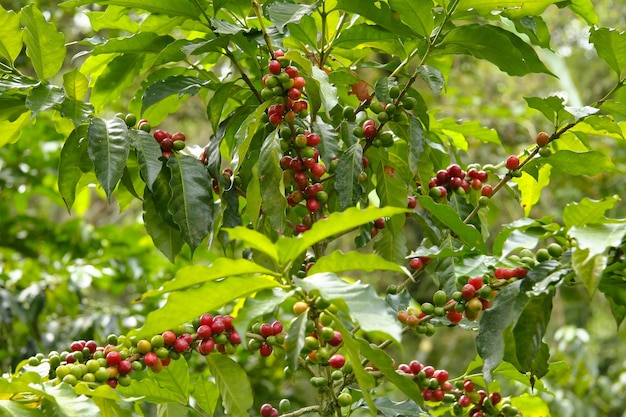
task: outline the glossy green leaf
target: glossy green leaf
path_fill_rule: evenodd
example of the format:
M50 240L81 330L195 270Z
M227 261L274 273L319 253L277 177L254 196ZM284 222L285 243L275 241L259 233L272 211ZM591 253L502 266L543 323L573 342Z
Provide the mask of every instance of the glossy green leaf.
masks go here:
M574 226L583 226L592 223L600 223L604 220L604 216L607 211L612 209L621 198L617 195L615 195L599 200L595 200L585 197L579 202L573 202L566 205L563 211L563 221L566 227L570 228Z
M418 198L420 205L430 213L434 217L447 227L465 244L470 248L475 248L482 252L486 252L486 247L481 234L474 226L463 223L455 209L448 205L436 203L431 197L419 195Z
M8 62L13 63L20 53L23 47L22 32L20 26L20 19L17 13L11 10L6 10L0 7L0 56L7 60Z
M422 79L429 87L431 91L435 94L439 94L443 89L445 85L445 80L443 74L437 69L433 67L426 65L421 65L418 69L419 74Z
M272 134L265 139L260 151L258 170L261 195L261 207L264 217L267 217L270 223L275 230L282 232L286 226L286 215L287 201L285 197L284 185L282 180L283 176L283 171L280 165L280 160L282 155L279 136L275 134Z
M306 332L308 317L308 310L302 313L291 320L285 340L285 351L287 364L292 371L295 371L299 366L300 353L304 345L304 340L306 336Z
M34 408L28 406L19 402L10 400L0 400L0 414L4 417L44 417L45 415L41 410Z
M0 121L0 130L2 131L2 135L0 137L0 147L1 147L9 143L14 143L18 141L21 135L23 127L27 125L30 121L30 110L21 114L18 118L13 121L3 120Z
M137 153L137 157L142 177L149 189L152 189L152 186L162 169L163 165L162 161L160 159L162 155L161 148L152 135L142 130L130 129L129 132L129 138L133 147Z
M207 235L212 226L213 218L213 197L210 179L204 166L195 158L190 156L174 153L168 160L167 165L171 172L170 185L172 192L171 199L168 205L168 209L175 223L179 226L183 240L190 246L192 253L199 244Z
M277 242L279 258L284 265L295 260L301 254L310 247L315 244L333 236L349 231L369 222L373 221L381 217L387 217L408 212L408 209L396 207L390 207L378 208L371 206L366 209L361 209L356 207L352 207L341 212L337 212L330 214L327 218L317 222L307 231L298 237L282 238Z
M336 170L335 187L339 200L339 204L342 209L354 206L360 199L363 191L359 179L360 173L364 171L362 157L363 159L362 146L358 143L353 145L344 152L339 159Z
M596 14L592 0L571 0L567 5L573 12L577 14L585 20L589 26L593 26L598 24L599 19L597 14Z
M396 341L401 339L401 328L396 318L387 312L384 300L380 299L375 290L369 285L358 282L349 283L330 273L319 273L297 281L297 284L309 292L317 290L323 299L346 306L350 315L357 321L363 331L368 332L380 332L384 333Z
M97 3L104 5L116 5L128 8L139 8L154 13L165 14L169 16L182 16L197 20L199 16L199 11L191 0L104 0ZM93 3L93 1L85 0L68 0L59 4L61 7L72 8Z
M320 152L320 157L326 166L329 167L333 159L339 155L340 151L339 135L332 125L326 123L320 119L316 119L311 125L311 131L318 134L321 139L320 144L316 147Z
M89 124L87 135L89 156L94 164L96 177L103 188L110 202L112 193L122 176L130 150L130 143L128 139L128 130L124 121L118 118L106 120L98 118L93 118Z
M561 149L551 155L542 159L542 161L551 165L558 171L572 175L586 175L591 176L607 172L612 173L619 172L612 161L609 156L602 152L597 151L581 152L577 152Z
M312 14L317 8L316 4L311 5L283 2L274 2L269 4L269 6L264 10L268 17L281 33L286 25L293 22L295 23L299 22L302 17Z
M276 245L265 235L255 230L244 227L236 227L238 228L222 229L229 234L229 238L232 240L238 239L243 241L247 247L260 251L270 256L273 260L278 261L279 257Z
M120 394L127 398L141 398L142 401L152 403L160 404L170 402L181 402L186 400L180 396L177 392L173 392L166 388L161 387L155 378L154 379L155 374L149 374L149 377L139 380L133 381L129 387L118 386L116 389Z
M80 101L69 97L66 97L61 106L61 110L60 111L62 116L69 119L73 121L75 127L77 127L84 123L88 121L91 116L94 112L94 108L92 104L87 102Z
M52 387L46 387L46 389L41 391L44 397L42 401L41 409L43 410L45 415L52 415L62 417L83 417L87 415L99 415L99 410L93 401L85 398L76 396L74 392L73 387L67 384L60 384Z
M190 408L185 405L178 403L164 403L157 405L157 417L185 417L189 415Z
M266 274L270 275L274 273L263 267L245 259L238 259L234 260L223 257L219 257L210 266L204 265L194 265L185 267L178 270L174 279L165 282L163 286L158 289L151 290L143 294L141 299L143 299L174 291L178 291L190 288L200 284L231 276L259 274Z
M253 395L248 376L238 363L226 356L214 354L207 356L207 364L211 373L214 378L219 390L225 413L230 416L237 417L249 417L249 410L253 405Z
M227 101L235 95L242 87L234 82L230 83L223 83L218 86L211 99L207 104L207 113L208 117L211 122L213 130L217 131L219 125L222 119L221 117L224 111Z
M191 288L170 293L166 303L163 307L148 314L144 326L137 331L142 335L148 336L169 329L200 316L208 311L216 311L224 306L241 297L245 297L261 290L275 287L279 285L273 278L262 276L229 276L222 280L214 280L205 283L196 288Z
M175 75L162 80L159 80L149 86L145 91L142 98L142 114L150 107L166 98L173 95L177 95L179 99L184 95L194 95L198 93L200 89L208 85L209 81L193 77L181 75Z
M434 28L433 7L432 1L420 1L416 2L397 0L390 0L389 4L392 10L399 14L401 21L412 29L418 34L425 38L429 38Z
M183 247L183 238L168 212L166 207L158 203L158 198L164 197L162 195L156 196L147 186L144 190L143 201L143 221L147 231L155 247L160 250L172 263ZM169 187L167 187L168 196L169 198ZM164 210L168 215L162 214Z
M338 0L337 5L337 9L343 10L357 14L379 25L389 31L403 38L417 34L412 29L401 21L400 16L385 3L379 3L372 0L361 0L357 2L350 0Z
M540 73L551 74L539 58L531 46L526 43L514 34L504 29L490 25L469 24L453 28L444 39L442 53L465 54L489 61L508 74L515 76L520 76L532 73Z
M524 97L529 107L540 111L550 122L555 124L567 117L566 111L565 111L563 99L557 96L551 96L547 97Z
M200 377L195 382L193 385L193 389L192 394L194 399L200 408L209 415L214 415L215 410L219 399L219 389L215 383L204 378Z
M320 95L322 103L322 107L325 111L329 111L333 109L338 103L338 92L337 87L329 83L328 74L320 68L314 66L312 69L312 78L316 80L319 84L320 88Z
M588 224L582 226L572 226L567 234L572 238L576 239L577 245L580 249L589 249L589 257L604 253L609 247L619 247L626 232L626 223L622 222L618 223Z
M472 138L477 139L484 143L493 143L501 146L501 142L498 133L495 129L482 126L479 121L468 121L464 122L451 118L446 118L441 120L440 120L432 126L432 129L441 128L442 132L449 135L452 132L460 133L466 138Z
M84 125L82 128L76 129L71 133L61 149L58 176L58 184L59 192L65 203L69 211L75 202L76 187L83 174L81 167L84 160L88 160L88 144L86 138L86 129Z
M430 416L413 401L409 400L406 400L399 402L394 401L386 397L379 397L374 400L374 403L378 411L386 417L417 416Z
M167 367L163 367L162 371L157 374L152 376L160 387L166 390L180 398L179 402L185 404L186 400L189 396L190 384L189 366L186 360L176 360L171 362Z
M362 50L364 55L368 53L367 48L376 49L395 56L404 57L406 53L401 43L398 39L397 35L379 26L364 23L360 24L356 24L342 31L334 43L334 47L342 49L355 50Z
M306 45L317 45L317 34L318 34L314 18L309 15L303 15L299 22L293 22L287 24L287 28L290 36ZM307 73L311 73L308 70Z
M153 32L140 32L127 37L113 38L109 39L104 43L96 46L93 50L94 55L102 54L123 53L159 53L169 44L175 40L170 36L160 36Z
M383 270L396 272L410 276L410 272L405 268L395 262L391 262L377 254L365 254L355 251L350 251L345 253L340 250L336 250L328 255L317 259L315 263L308 271L309 274L315 274L321 272L326 272L339 273L347 271L359 270L364 272L385 271Z
M541 16L524 16L514 20L515 28L520 33L527 35L531 43L546 49L550 49L550 33L545 21L543 20Z
M620 32L614 29L601 27L599 28L592 28L590 36L590 42L593 43L599 57L605 61L609 66L612 69L616 72L619 77L623 76L624 69L626 69L626 32Z
M32 111L33 117L36 117L39 113L47 111L62 103L64 99L64 95L62 90L60 87L47 84L40 84L40 85L32 89L29 93L25 103L27 108Z
M603 272L598 288L609 301L612 313L618 328L619 328L626 317L626 263L622 262L617 262L607 267Z
M61 67L66 54L65 42L65 38L63 34L57 31L56 27L52 24L47 22L43 15L35 5L31 4L21 9L20 16L21 21L24 26L23 39L26 46L26 54L30 59L34 69L39 79L47 79L57 74Z
M84 65L82 69L86 76L91 76L93 85L90 97L90 102L99 110L113 102L118 101L126 88L132 84L136 77L141 73L145 58L144 56L135 54L123 54L116 56L109 62L105 65L102 71L98 67L98 73L96 78L93 74L85 74Z
M550 5L558 2L560 0L506 0L502 1L496 0L460 0L457 5L456 10L460 12L465 12L471 10L472 13L478 13L488 16L494 13L501 13L508 17L519 17L536 15L540 14Z

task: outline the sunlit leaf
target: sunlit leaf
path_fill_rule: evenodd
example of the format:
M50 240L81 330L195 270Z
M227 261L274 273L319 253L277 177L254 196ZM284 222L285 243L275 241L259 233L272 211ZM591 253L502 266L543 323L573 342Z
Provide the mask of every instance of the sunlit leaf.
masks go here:
M52 24L47 22L45 18L35 5L31 4L23 8L20 12L20 17L21 21L24 26L23 39L26 46L26 52L32 63L37 76L41 79L47 79L57 74L61 67L66 54L65 42L65 38L63 34L57 31L56 27Z
M239 364L228 357L224 355L214 354L207 356L207 364L212 375L215 379L216 385L218 386L225 413L230 416L237 417L249 417L249 411L253 404L253 393L247 373L243 370Z

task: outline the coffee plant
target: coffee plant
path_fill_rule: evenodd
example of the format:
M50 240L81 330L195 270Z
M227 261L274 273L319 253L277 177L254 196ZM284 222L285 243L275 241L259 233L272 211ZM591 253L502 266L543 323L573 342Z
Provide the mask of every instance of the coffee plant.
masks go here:
M147 306L136 325L96 338L57 341L56 349L31 353L8 365L0 382L0 411L9 416L139 415L320 416L549 416L547 398L555 392L542 381L563 369L563 360L553 359L546 335L560 296L573 288L583 288L609 306L618 328L626 315L625 254L626 219L614 216L621 204L619 195L596 195L569 202L552 215L532 216L544 189L554 192L584 178L597 181L622 175L625 132L626 32L601 26L591 1L395 0L256 1L242 0L68 0L58 4L67 14L86 16L84 34L65 33L35 4L0 11L0 144L7 149L30 141L30 132L61 138L55 186L68 212L83 210L85 191L93 188L110 204L117 201L122 211L139 212L151 242L173 265L174 274L133 289L135 298L124 303ZM521 144L490 127L439 113L458 88L451 83L460 65L491 65L505 77L545 79L560 76L546 61L551 36L543 16L549 11L588 25L588 39L611 84L588 103L576 105L560 95L524 97L527 106L545 127L525 134ZM421 360L419 349L402 358L402 348L452 330L472 335L477 349L455 359L462 366L452 370ZM101 240L133 249L144 233L122 225ZM506 205L515 214L509 223L494 223L492 214ZM287 381L293 388L283 392L263 386L263 381ZM469 148L487 148L478 163ZM3 311L12 317L17 306L3 301ZM1 254L0 268L9 273L11 262ZM83 259L101 255L81 251ZM173 268L155 260L156 268Z

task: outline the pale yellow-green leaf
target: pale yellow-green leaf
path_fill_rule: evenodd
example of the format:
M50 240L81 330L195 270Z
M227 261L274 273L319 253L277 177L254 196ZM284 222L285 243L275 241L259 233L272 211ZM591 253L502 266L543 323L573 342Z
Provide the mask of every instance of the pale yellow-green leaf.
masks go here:
M29 123L30 119L31 112L29 111L19 116L16 120L12 121L4 120L0 122L0 131L2 131L2 135L0 137L0 147L5 145L9 143L15 143L20 137L23 127Z
M540 199L542 189L550 183L550 177L551 165L545 165L539 169L538 180L526 172L523 172L521 177L513 179L518 185L521 195L521 203L524 210L525 216L528 216L532 208Z
M13 63L20 53L23 45L22 38L22 33L20 26L19 16L13 11L7 11L0 7L0 56Z

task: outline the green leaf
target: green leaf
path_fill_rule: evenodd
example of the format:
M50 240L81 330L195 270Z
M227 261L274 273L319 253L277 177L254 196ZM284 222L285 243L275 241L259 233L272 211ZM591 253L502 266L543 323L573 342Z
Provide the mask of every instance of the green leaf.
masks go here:
M186 360L173 360L167 367L163 367L162 371L152 377L160 387L175 395L179 398L178 402L185 405L189 396L190 382L189 368Z
M164 403L157 405L157 417L185 417L189 415L190 408L185 405L178 403Z
M159 404L170 402L181 402L186 400L186 398L181 398L180 395L160 386L155 378L152 378L156 375L152 373L149 377L141 380L133 380L130 386L127 387L119 386L116 389L121 395L127 398L141 398L141 401ZM173 364L174 360L170 363Z
M259 167L259 179L261 194L263 216L266 216L274 229L280 232L284 231L286 224L286 215L287 201L285 197L285 193L283 181L283 171L280 165L281 153L280 140L277 134L274 132L267 137L262 145L258 159Z
M439 94L443 89L445 85L445 80L443 74L437 69L433 67L426 65L421 65L418 69L419 74L422 79L429 87L431 91L435 94Z
M354 206L360 199L363 191L359 181L360 173L364 170L363 165L363 148L359 143L355 143L344 152L339 159L336 170L335 183L335 187L339 200L339 204L342 209Z
M88 158L88 144L86 138L86 125L81 128L76 129L71 133L61 149L58 173L58 185L59 191L69 211L74 203L76 192L76 187L83 174L81 167L84 163L83 161L87 160L91 163Z
M333 44L334 47L354 51L362 51L365 55L369 48L377 49L391 55L401 57L405 57L406 53L397 35L379 26L363 23L343 29Z
M206 86L211 82L195 77L180 75L175 75L162 80L159 80L147 87L142 97L142 114L150 107L164 99L172 95L178 95L179 99L186 95L194 95L198 93L200 89Z
M362 0L355 2L352 0L338 0L336 8L342 10L357 14L379 25L389 31L397 35L402 39L416 35L412 28L402 23L400 16L385 3L380 3L373 0Z
M160 146L149 133L142 130L130 129L129 132L129 138L132 145L137 153L137 157L142 178L145 182L147 187L151 190L153 185L162 169L163 165L162 161L160 160L162 153Z
M11 64L17 59L22 49L23 44L22 33L20 26L20 19L17 13L11 10L6 10L0 7L0 57L2 57Z
M71 70L73 71L68 72L63 75L63 88L66 95L71 98L75 100L83 100L88 92L88 79L77 69Z
M497 132L495 129L482 126L478 121L459 122L458 120L451 118L446 118L441 120L440 120L435 124L431 126L431 131L439 127L445 135L449 135L453 132L460 133L465 138L474 138L479 140L484 143L493 143L501 146L501 142Z
M435 203L431 197L419 195L418 198L421 206L453 232L460 240L470 248L476 248L482 253L486 253L486 246L481 235L480 231L471 225L463 223L455 209L448 205L444 204Z
M532 47L523 41L516 35L504 29L490 25L469 24L454 28L445 36L441 49L441 53L465 54L490 61L503 71L514 76L520 76L532 73L543 73L552 75L541 61Z
M524 97L529 107L538 110L552 123L556 125L558 121L562 121L562 119L567 118L566 112L564 106L563 98L556 96L552 96L548 97Z
M413 401L409 400L405 400L401 402L395 402L386 397L378 397L373 401L378 411L382 413L386 417L394 417L409 416L413 417L424 416L429 416L429 414L425 412Z
M598 16L594 9L594 5L591 0L570 0L567 5L572 11L582 17L586 21L589 26L593 26L598 24Z
M219 397L219 389L215 383L204 378L200 377L195 382L193 385L193 390L192 394L194 399L200 408L209 415L214 415Z
M396 318L386 310L384 299L380 299L372 286L358 282L349 283L330 273L318 273L297 281L297 284L309 292L317 290L323 299L346 306L349 313L359 324L362 330L366 332L383 332L398 342L401 337L401 328Z
M577 245L580 249L589 249L589 258L601 254L611 247L619 247L626 233L626 222L617 223L589 224L582 226L572 226L568 232L569 237L576 239Z
M460 0L456 8L457 12L462 12L471 11L472 14L481 14L487 16L501 13L505 16L513 18L518 17L537 15L541 14L549 5L559 2L560 0L472 0Z
M158 54L175 40L170 36L160 36L153 32L140 32L126 37L112 38L108 39L105 43L97 45L92 52L93 55L119 53L153 53Z
M576 152L564 149L561 149L549 156L541 159L543 163L547 163L553 166L558 171L571 175L586 175L591 176L606 172L613 173L619 172L619 169L615 167L609 156L602 152L597 151L581 152Z
M619 262L611 265L604 269L598 288L605 296L609 301L612 313L618 327L618 329L626 316L626 262Z
M540 396L532 395L526 393L519 396L511 397L511 405L515 407L519 410L524 410L524 417L545 417L551 415L550 410L547 404Z
M61 68L66 54L65 42L65 38L63 34L57 31L56 27L52 24L47 22L42 14L35 5L31 4L21 9L20 16L21 21L24 26L23 39L26 46L26 54L31 60L34 69L39 79L46 79L56 75Z
M3 133L0 137L0 147L1 147L9 143L15 143L20 137L24 126L26 126L30 121L31 111L26 111L13 121L4 120L0 121L0 131Z
M318 134L321 139L320 144L316 147L320 152L320 157L326 166L330 166L331 162L340 152L340 147L338 133L331 125L318 118L311 123L311 131Z
M411 276L410 272L404 267L395 262L391 262L376 254L365 254L355 251L350 251L345 253L340 250L336 250L330 254L317 259L314 265L309 269L308 273L312 275L321 272L341 273L340 272L359 270L365 272L372 272L380 270L392 271Z
M381 217L387 217L408 212L407 208L391 207L378 208L371 206L366 209L362 209L355 207L347 209L342 212L336 212L332 213L326 218L315 223L308 231L297 237L287 238L283 237L277 242L279 258L283 265L293 261L309 247L330 237L339 234L349 231L369 222L373 221Z
M29 93L25 103L27 108L32 111L33 117L36 117L39 113L47 111L62 103L65 97L61 88L60 87L47 84L40 84L31 90Z
M329 83L328 74L318 67L314 66L312 69L312 77L319 84L321 101L322 103L322 108L327 111L332 110L338 103L338 96L337 87Z
M99 409L92 400L77 396L74 392L73 387L67 384L61 384L51 387L46 387L45 391L40 392L45 395L40 408L44 411L44 415L52 415L62 417L83 417L89 415L99 415Z
M272 288L274 289L261 291L252 297L248 297L241 309L236 309L234 313L235 318L233 323L238 333L244 335L249 327L250 323L254 320L264 315L276 312L280 305L286 300L293 295L293 291L286 291L282 288Z
M229 238L233 240L237 239L242 240L248 247L262 252L271 257L274 261L278 261L279 257L276 245L265 235L261 233L246 227L239 227L235 228L228 228L222 229L229 234Z
M230 416L237 417L249 417L248 411L253 405L253 395L248 376L240 365L227 356L214 354L207 356L207 364L212 375L219 389L220 394L225 413Z
M178 228L176 228L171 217L164 206L158 202L154 193L147 187L144 189L143 202L143 221L147 231L154 245L168 258L172 263L183 247L183 239ZM161 184L167 186L167 191L169 194L169 185ZM167 214L167 216L162 215L164 210Z
M434 28L433 10L433 5L432 1L420 1L416 2L399 0L390 0L389 4L394 13L398 13L402 22L411 28L418 34L425 38L429 38Z
M567 229L576 226L583 226L592 223L602 223L606 212L612 209L621 198L617 195L612 195L614 196L604 198L600 200L593 200L586 197L579 202L573 202L566 205L563 211L563 221Z
M4 417L44 417L45 415L42 411L36 408L33 408L19 402L10 400L0 400L0 414Z
M416 167L421 159L425 146L425 140L423 127L418 118L410 114L409 119L409 129L406 136L402 138L407 141L409 150L408 155L408 163L410 167Z
M77 127L88 121L94 112L94 108L92 104L85 102L76 100L69 97L66 97L61 106L60 112L62 116L69 119L73 121L75 127Z
M306 335L306 331L308 318L308 310L293 318L290 323L285 340L285 348L287 364L292 371L294 371L298 368L300 353L304 345L304 340Z
M529 216L531 210L534 205L539 202L541 196L541 192L550 182L551 165L543 165L538 171L537 178L535 178L526 172L523 172L521 177L514 178L514 182L517 184L521 194L521 204L524 210L524 215Z
M265 10L265 12L268 17L277 28L281 34L288 23L295 23L299 22L301 18L307 15L311 15L317 8L317 4L309 5L284 2L272 2Z
M599 57L605 61L617 74L621 80L624 69L626 69L626 31L619 32L614 29L601 27L599 28L592 28L590 32L590 42L593 43Z
M183 240L190 246L192 253L195 249L206 236L212 227L213 215L213 197L211 183L205 168L195 157L174 153L169 158L167 165L171 172L170 187L172 191L172 196L168 205L168 209L175 223L179 226Z
M207 115L212 125L213 131L217 131L219 126L226 102L234 96L242 87L234 82L230 83L221 83L217 88L207 106Z
M96 109L100 109L110 104L110 103L119 101L123 93L141 72L146 56L134 54L123 54L116 56L109 62L104 65L104 69L95 77L91 74L93 86L90 97L90 102L94 105ZM93 56L89 58L98 58L101 56Z
M254 263L245 259L238 259L234 260L223 257L219 257L210 266L202 265L195 265L189 266L179 269L174 278L166 282L158 289L148 291L141 296L141 300L174 291L189 289L200 284L231 276L235 276L239 275L246 276L254 274L262 274L271 275L275 273Z
M550 44L550 32L544 20L539 16L525 16L514 20L515 27L518 32L527 35L532 44L537 45L545 49L551 49Z
M199 12L192 1L188 0L104 0L97 3L104 5L115 5L122 6L126 8L139 8L154 13L158 13L165 14L169 16L182 16L198 20L199 18ZM67 0L58 5L68 8L76 8L79 6L91 4L94 2L90 0Z
M130 143L128 139L128 130L124 121L118 118L109 119L105 121L99 118L93 118L89 124L87 135L89 155L94 164L96 177L103 188L110 203L112 193L123 174L130 149Z
M222 280L206 282L200 286L170 293L166 303L162 308L150 312L147 316L144 326L137 331L144 336L152 335L174 327L199 316L208 311L215 311L236 299L247 296L264 289L276 287L280 285L274 279L263 276L229 276Z

